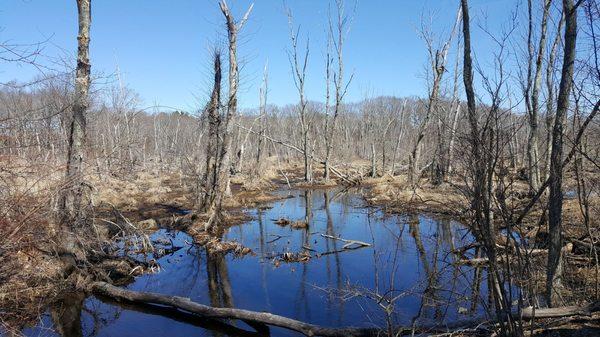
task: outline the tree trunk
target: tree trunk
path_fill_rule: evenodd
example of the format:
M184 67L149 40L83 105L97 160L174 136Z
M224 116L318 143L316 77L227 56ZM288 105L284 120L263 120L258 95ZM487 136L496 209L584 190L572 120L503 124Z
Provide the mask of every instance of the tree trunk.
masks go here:
M200 211L209 212L215 207L216 197L216 193L218 190L218 174L217 174L219 155L219 136L221 120L220 115L220 98L221 80L222 76L221 71L221 61L220 54L216 53L214 56L214 83L210 101L207 107L208 131L208 137L206 148L206 157L205 172L202 179L203 185L203 190L201 194L200 206Z
M373 141L371 144L371 170L370 174L371 178L373 178L377 177L376 162L376 155L375 144Z
M77 65L75 83L75 93L69 130L68 143L68 153L66 175L67 188L62 196L60 207L61 227L69 234L62 237L63 248L66 253L74 253L77 249L73 230L84 225L87 219L86 214L87 205L89 201L88 190L84 183L83 174L84 151L86 144L86 114L89 104L88 94L90 85L90 69L89 52L91 13L91 0L77 0L79 25Z
M487 124L479 130L478 116L473 85L473 71L471 53L470 24L468 0L461 0L463 19L464 52L463 65L463 79L467 100L467 112L470 129L470 147L471 153L470 168L472 177L471 200L471 209L473 220L472 226L476 237L483 245L484 250L490 262L488 273L489 287L496 313L496 317L500 324L501 331L504 335L515 336L518 331L510 310L511 305L507 300L496 262L495 237L495 232L491 202L493 183L493 159L489 151L484 147L486 142L492 149L496 138L494 130Z
M434 49L433 41L426 31L421 32L427 45L430 65L430 69L432 74L432 84L428 99L427 111L424 119L420 125L417 133L417 137L409 157L409 170L408 175L410 183L413 187L417 185L421 174L421 170L419 166L421 151L421 141L423 140L424 134L432 114L436 113L440 86L444 75L449 47L460 22L461 12L460 9L457 14L456 21L450 35L440 49ZM442 155L441 152L437 155Z
M215 183L213 184L212 195L209 203L205 207L208 216L208 220L205 226L208 228L217 224L221 215L221 207L224 198L231 194L230 183L233 120L237 114L237 93L239 81L237 58L237 35L239 31L245 23L253 7L252 4L240 22L236 23L225 1L220 1L220 8L225 18L227 27L229 46L229 89L227 105L227 110L224 118L220 118L218 133L219 135L220 144L217 151L215 167ZM220 80L220 60L219 63L219 71L217 71L217 60L215 60L215 89L217 86L217 72Z
M550 161L552 149L552 134L554 118L554 101L555 97L554 76L556 53L561 40L561 34L562 26L564 23L564 15L562 15L558 25L556 36L554 40L549 54L546 72L547 102L546 105L546 150L545 173L545 179L549 179L550 165Z
M557 103L557 108L552 135L552 148L550 164L549 186L550 192L548 203L549 249L548 263L547 267L546 294L548 305L553 307L556 303L556 288L561 285L562 267L561 250L563 238L562 233L562 203L563 199L562 188L562 182L563 168L562 164L563 148L563 128L569 105L569 97L572 85L575 58L576 54L577 24L577 11L573 4L573 0L563 0L563 11L565 18L564 50L562 72Z
M539 112L539 94L541 86L543 58L545 52L547 25L551 0L545 0L543 11L541 26L541 30L537 53L535 57L535 74L531 80L532 63L534 59L533 51L534 47L532 42L533 28L532 0L528 0L529 18L529 33L528 38L529 56L528 87L532 81L532 86L529 110L529 130L527 151L528 167L530 186L532 191L537 191L541 183L540 172L539 141L539 130L538 126Z
M254 173L255 177L260 175L263 164L265 141L264 137L266 132L266 127L267 117L266 108L268 93L268 66L269 65L265 64L263 75L263 83L260 89L260 118L259 122L260 126L260 130L258 134L257 147L257 152Z

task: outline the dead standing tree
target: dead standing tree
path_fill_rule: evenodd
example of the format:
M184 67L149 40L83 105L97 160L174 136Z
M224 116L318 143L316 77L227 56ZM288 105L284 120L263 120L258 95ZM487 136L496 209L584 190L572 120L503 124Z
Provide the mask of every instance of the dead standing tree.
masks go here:
M265 144L266 146L265 138L267 126L267 113L268 83L268 61L264 67L262 84L260 88L259 97L260 102L259 111L259 127L257 143L257 149L255 166L253 172L253 176L259 177L262 171L264 163L265 151Z
M84 181L83 176L84 151L86 144L86 115L89 105L90 71L91 67L89 59L90 26L91 20L91 0L77 0L79 26L78 31L78 49L74 99L68 137L68 150L66 180L67 186L60 200L60 222L62 230L68 233L72 233L74 229L79 228L85 224L87 220L86 213L89 190ZM74 253L78 251L75 237L71 234L61 237L62 247L65 253Z
M421 144L431 117L437 107L441 82L446 69L447 56L450 45L460 22L461 12L460 9L457 14L457 18L450 35L441 47L434 45L432 33L424 26L421 33L427 45L428 55L432 77L432 83L429 95L426 113L418 128L415 142L409 155L409 170L408 174L410 183L413 187L417 185L421 172L419 165L421 150Z
M239 22L236 22L225 0L219 3L221 11L225 18L228 36L229 64L229 71L228 75L229 85L228 99L225 113L223 117L218 111L220 92L220 67L220 57L215 57L215 81L209 114L213 113L213 119L218 114L218 121L212 130L210 145L210 151L213 151L214 164L207 165L207 170L206 177L213 177L206 180L203 208L208 218L206 228L214 226L218 221L221 214L222 202L224 198L229 192L233 119L237 114L237 93L239 82L239 77L237 59L237 40L238 34L246 22L253 8L253 3Z
M333 138L335 133L336 123L342 108L344 97L351 82L353 77L351 74L349 81L344 82L343 46L347 34L349 30L348 23L350 19L344 12L344 0L336 0L336 18L335 27L329 14L329 33L327 49L326 72L326 105L324 138L325 142L324 175L324 181L330 180L330 167L331 151L333 147ZM331 64L330 53L330 46L332 42L335 48L337 67L337 72L333 72L333 79L335 91L335 104L331 121L329 115L329 88L331 72L330 68Z
M208 212L216 203L216 196L218 189L218 164L220 151L219 150L219 133L221 121L220 110L221 78L222 80L221 61L220 53L216 52L214 56L214 66L213 64L214 77L213 88L210 100L205 110L208 123L208 140L206 146L206 163L204 175L202 178L203 188L203 194L200 201L201 211Z
M539 130L538 126L540 101L539 103L539 97L541 89L543 60L545 52L547 31L547 26L551 4L552 0L544 0L539 41L537 47L537 52L533 40L534 30L532 0L528 0L528 28L527 45L528 49L527 56L527 71L524 88L525 104L528 116L529 130L527 145L527 169L529 182L531 191L537 191L541 183L539 146Z
M303 55L299 55L298 45L298 41L300 30L300 26L294 31L292 11L288 7L287 14L290 33L291 49L288 53L289 60L292 70L294 83L299 95L300 102L298 107L296 108L300 122L302 143L302 150L304 162L304 181L311 182L313 178L312 169L312 162L310 133L312 121L308 112L308 103L305 94L306 73L310 51L309 44L309 39L307 38L305 50Z

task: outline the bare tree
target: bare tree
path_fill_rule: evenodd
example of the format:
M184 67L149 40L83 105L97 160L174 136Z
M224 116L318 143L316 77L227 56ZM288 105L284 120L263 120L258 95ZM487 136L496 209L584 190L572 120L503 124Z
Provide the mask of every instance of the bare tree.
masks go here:
M352 80L353 74L346 83L344 77L343 47L346 36L349 30L348 23L352 19L345 14L344 4L344 0L335 0L336 8L336 14L335 27L330 14L329 17L329 31L327 47L326 74L326 105L324 138L325 142L324 175L325 182L330 179L330 165L331 153L337 120L343 106L343 100L348 87ZM333 114L330 122L329 113L329 88L331 73L330 45L333 43L335 50L337 67L337 71L333 73L333 79L335 91L335 100Z
M527 57L527 71L524 88L525 100L525 105L528 113L529 131L527 146L527 169L530 188L533 191L537 191L541 183L539 144L539 130L538 126L539 114L539 97L542 81L542 70L546 44L547 26L551 4L552 0L544 0L539 42L537 44L537 51L533 41L534 29L533 7L532 0L528 0L528 25L527 46L528 50Z
M229 67L228 77L229 81L229 89L225 115L221 118L216 126L217 134L213 130L212 136L220 139L211 145L211 151L215 151L214 144L220 142L222 143L217 146L216 162L207 167L207 171L211 167L216 171L205 174L208 178L212 173L214 179L206 181L212 186L205 185L211 191L206 194L208 197L204 202L203 208L206 212L208 217L206 228L211 227L217 223L221 214L222 201L229 191L230 177L231 154L233 120L237 114L237 92L239 84L239 78L237 58L237 40L238 34L246 22L253 8L253 3L249 8L239 22L236 22L225 0L222 0L219 4L222 13L226 21L227 33L228 33ZM215 80L210 110L213 115L216 114L215 108L218 104L220 95L217 88L220 80L220 61L219 57L215 57Z
M427 110L425 115L418 128L416 138L409 156L409 181L412 186L417 186L421 171L419 166L422 142L424 135L432 114L436 113L441 82L446 69L447 56L451 42L455 34L457 28L460 22L461 13L460 8L457 14L455 23L450 34L441 46L436 46L434 40L433 34L422 23L421 35L427 46L429 63L432 77L431 89L428 96Z
M499 268L496 258L496 231L492 210L494 168L497 160L494 156L493 149L498 147L498 139L494 127L498 120L499 100L499 94L503 79L502 64L497 64L499 68L500 83L494 88L486 79L486 86L492 95L492 105L488 114L483 119L483 126L479 125L480 116L477 110L475 93L473 85L473 68L471 54L471 45L470 22L468 0L461 0L463 19L464 56L463 61L463 79L467 100L467 113L470 129L469 142L470 158L468 162L471 179L471 185L469 195L471 201L470 208L472 219L472 225L476 238L482 243L484 251L489 261L488 278L496 315L499 320L501 330L504 335L513 336L519 334L510 309L511 305L501 281ZM500 48L503 49L503 41Z
M255 164L254 174L257 176L259 175L263 166L265 147L265 139L267 124L267 109L268 87L268 63L265 63L263 74L263 78L262 85L260 88L259 98L260 102L259 111L259 129L257 143L256 163Z
M552 149L552 140L551 142L554 117L555 84L555 78L554 74L556 55L557 50L561 41L561 32L564 21L564 14L561 14L555 37L549 52L546 70L546 86L547 90L546 107L546 146L545 175L545 179L548 179L551 153Z
M220 53L216 52L214 56L214 77L213 88L210 100L206 109L206 115L208 122L208 140L206 146L206 159L205 172L202 179L203 185L203 193L201 197L201 211L209 212L212 208L217 206L216 203L217 192L219 189L219 184L218 163L220 155L219 147L220 145L219 136L221 120L220 111L220 107L221 101L220 97L221 87L221 60Z
M453 166L452 167L454 156L454 148L459 118L460 118L461 104L458 94L459 87L458 83L460 70L459 69L460 52L461 40L460 35L457 39L456 58L454 67L453 88L453 93L451 105L451 113L453 113L452 119L452 123L449 131L450 135L449 136L448 147L446 157L445 169L444 170L446 174L450 174L452 172Z
M91 20L91 0L77 0L79 20L78 49L74 99L68 137L68 151L66 175L67 186L61 199L60 208L61 223L64 229L71 231L75 228L84 225L87 219L85 213L89 190L85 184L83 174L84 154L86 143L86 115L89 105L90 71L91 67L89 59L90 26ZM71 234L63 238L65 252L72 253L76 251L75 241Z
M562 189L563 167L563 131L565 120L569 107L569 98L572 86L575 59L576 55L577 25L577 9L572 0L563 0L563 11L565 19L564 52L561 79L558 92L557 107L552 135L552 148L549 172L549 186L550 192L548 203L549 247L546 287L547 305L552 306L556 304L556 288L561 286L562 268L561 250L563 245L562 226L562 208L563 196Z
M309 115L308 104L305 94L306 73L310 50L308 37L306 40L306 45L303 53L299 55L298 40L300 32L300 27L294 30L292 11L288 8L287 12L288 22L290 32L291 50L287 53L292 70L294 83L299 95L299 104L296 110L300 121L301 131L301 137L304 165L304 180L307 182L313 181L311 153L310 134L312 119Z

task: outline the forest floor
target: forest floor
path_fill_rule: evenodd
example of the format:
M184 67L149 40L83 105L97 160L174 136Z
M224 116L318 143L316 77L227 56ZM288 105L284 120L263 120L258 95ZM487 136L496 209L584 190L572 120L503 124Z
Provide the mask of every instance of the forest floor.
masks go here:
M94 224L98 240L105 246L114 244L121 227L132 227L135 234L156 230L161 227L179 228L190 234L197 243L205 245L209 249L243 255L250 251L235 242L221 242L222 232L207 232L204 228L202 214L194 213L196 189L193 179L186 175L155 169L145 169L128 173L125 177L89 174L89 182L93 186ZM45 175L46 187L39 189L38 200L29 200L31 206L19 212L37 212L39 216L28 218L28 229L19 233L21 237L18 244L0 246L0 324L21 326L36 319L52 301L63 293L85 285L90 279L66 277L51 250L53 242L48 231L52 209L47 206L51 192L60 181L60 174ZM368 172L365 162L345 166L342 172L357 177L358 185L362 187L366 203L389 213L434 213L465 221L468 199L459 192L463 189L460 182L446 182L435 187L424 178L418 188L410 187L403 175L392 176L387 174L377 178L366 178L362 172ZM254 207L282 198L271 192L285 187L324 188L347 183L340 179L325 183L320 178L312 185L304 184L301 165L297 163L274 166L263 172L261 178L237 175L231 179L232 197L226 200L225 226L247 221L240 209ZM589 238L589 230L584 226L578 200L569 196L564 203L564 226L566 242L575 244L566 255L566 299L570 304L588 302L599 276L585 244ZM519 228L543 248L547 232L545 222L538 226L537 220L543 211L541 207L536 207ZM527 187L524 181L515 180L511 189L511 201L517 210L527 201ZM0 226L0 236L7 239L14 229ZM595 210L600 204L598 195L589 199ZM118 267L126 269L120 274L127 274L127 268L134 268L129 263ZM596 227L591 235L596 239L599 235ZM567 181L567 190L574 186ZM322 177L322 172L317 171L315 176ZM32 175L23 179L32 181Z

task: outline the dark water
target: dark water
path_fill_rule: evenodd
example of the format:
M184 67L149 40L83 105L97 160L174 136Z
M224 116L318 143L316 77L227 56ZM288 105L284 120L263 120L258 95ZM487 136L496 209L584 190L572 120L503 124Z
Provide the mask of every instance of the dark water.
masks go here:
M238 240L256 253L241 258L209 254L204 249L191 246L189 237L181 232L158 231L155 236L168 236L180 250L159 259L161 272L139 277L127 288L188 297L200 303L269 312L317 324L329 326L386 326L385 306L392 312L388 318L396 324L411 324L414 320L421 324L462 319L483 313L481 295L487 293L484 272L468 267L458 267L452 263L456 258L450 251L471 242L472 238L466 229L456 222L424 215L412 216L387 216L376 210L364 207L358 191L329 190L283 191L292 197L270 204L272 208L247 210L254 220L232 228L224 235L227 240ZM210 321L160 307L124 305L93 297L73 296L44 315L36 327L23 330L27 336L55 336L57 328L72 336L237 336L253 330L243 323ZM296 252L308 251L312 258L307 262L278 262L285 252ZM305 230L278 226L272 221L279 218L307 221L310 225ZM326 238L320 234L367 242L372 246L351 250L343 249L345 242ZM271 329L272 336L294 336L293 332L281 329Z

